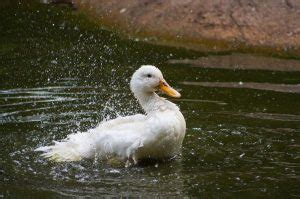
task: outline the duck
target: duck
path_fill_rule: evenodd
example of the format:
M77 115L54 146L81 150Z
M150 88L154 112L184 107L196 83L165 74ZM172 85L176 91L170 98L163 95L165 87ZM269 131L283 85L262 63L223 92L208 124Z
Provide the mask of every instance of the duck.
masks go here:
M85 132L79 132L71 134L61 141L54 141L53 145L40 147L34 150L41 152L43 157L57 162L66 162L79 161L86 158L92 158L96 157L105 158L114 157L126 163L125 165L136 165L141 161L147 159L161 160L175 157L179 154L184 138L186 130L186 123L183 115L177 105L164 98L159 96L156 92L161 91L171 97L176 98L181 97L181 94L169 85L164 78L161 71L156 67L152 65L143 65L135 71L131 78L130 85L131 91L144 111L144 114L138 114L127 116L120 116L114 119L100 122L98 126Z

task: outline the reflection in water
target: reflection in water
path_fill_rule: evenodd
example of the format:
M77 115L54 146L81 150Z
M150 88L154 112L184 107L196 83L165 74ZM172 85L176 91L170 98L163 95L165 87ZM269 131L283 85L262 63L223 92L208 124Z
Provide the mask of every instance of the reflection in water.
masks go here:
M112 33L99 29L65 8L59 8L46 5L33 5L18 3L12 4L0 13L1 19L6 19L0 26L1 30L0 45L0 124L1 128L0 141L0 196L9 197L36 197L87 196L182 197L204 196L213 197L288 197L299 196L299 144L300 127L299 72L239 70L193 67L189 67L184 63L166 63L171 59L178 60L202 58L200 53L171 48L159 47L121 39ZM123 115L135 114L141 111L128 88L129 77L140 64L153 64L159 66L172 85L181 89L182 98L174 101L181 109L187 121L187 134L183 144L182 155L174 160L169 162L130 168L125 168L121 165L112 165L96 158L74 163L53 163L39 157L33 150L39 146L49 145L54 140L64 139L68 134L87 130L96 126L100 121ZM244 65L257 69L256 62L248 61ZM277 59L268 58L268 63L285 64ZM217 61L212 61L209 65L218 65ZM239 64L244 60L239 58ZM231 56L226 55L229 60Z
M260 70L283 71L300 71L300 61L298 60L273 58L269 57L249 55L245 54L235 54L231 55L225 55L201 57L197 59L185 59L177 60L173 59L168 61L169 63L174 64L187 64L195 67L208 68L220 68L234 70Z
M210 87L215 87L234 88L246 88L262 90L267 90L280 92L293 93L300 93L300 84L278 84L266 83L246 82L182 82L182 84L187 85L192 85Z
M174 101L187 102L191 102L206 103L211 103L221 105L226 105L227 103L220 101L208 100L192 99L186 99L183 98L179 99L173 99Z

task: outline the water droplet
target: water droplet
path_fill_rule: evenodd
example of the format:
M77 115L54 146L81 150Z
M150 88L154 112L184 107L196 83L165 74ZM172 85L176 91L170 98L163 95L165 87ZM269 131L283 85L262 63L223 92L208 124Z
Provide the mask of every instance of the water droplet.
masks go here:
M58 62L56 60L52 60L51 63L51 64L55 64L55 66Z

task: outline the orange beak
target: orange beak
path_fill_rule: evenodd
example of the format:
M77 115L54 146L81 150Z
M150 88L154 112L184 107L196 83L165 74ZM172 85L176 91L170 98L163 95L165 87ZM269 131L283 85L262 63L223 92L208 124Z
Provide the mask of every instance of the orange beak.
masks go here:
M160 80L159 85L159 89L165 93L166 94L172 97L176 98L180 98L181 96L182 95L170 86L168 84L165 80Z

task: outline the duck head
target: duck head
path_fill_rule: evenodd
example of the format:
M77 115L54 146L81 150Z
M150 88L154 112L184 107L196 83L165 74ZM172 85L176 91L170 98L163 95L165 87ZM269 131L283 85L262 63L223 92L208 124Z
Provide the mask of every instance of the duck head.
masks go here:
M150 65L143 65L137 70L136 70L131 79L130 86L131 90L137 98L142 95L151 95L155 93L156 91L160 90L164 93L170 96L175 98L179 98L181 96L179 92L178 92L169 85L163 77L163 76L160 70L154 66Z

